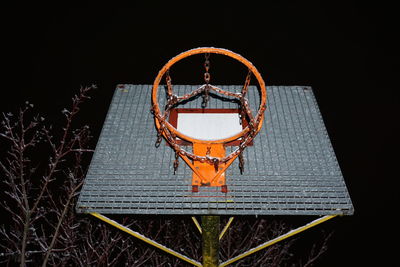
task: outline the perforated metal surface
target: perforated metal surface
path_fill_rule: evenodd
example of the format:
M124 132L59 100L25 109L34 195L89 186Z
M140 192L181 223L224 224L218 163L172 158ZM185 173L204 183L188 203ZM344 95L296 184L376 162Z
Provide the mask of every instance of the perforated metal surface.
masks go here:
M150 109L150 103L151 85L119 85L116 90L83 187L77 205L77 212L97 212L105 214L197 214L240 215L306 215L353 214L353 207L345 184L311 88L299 86L267 86L268 100L264 124L262 129L254 141L254 145L245 149L244 156L246 162L244 175L240 175L238 163L234 162L226 173L229 193L225 194L214 188L203 188L197 193L192 193L191 186L192 171L181 161L176 176L173 172L174 152L163 142L159 148L155 148L156 133ZM238 108L236 103L211 98L208 108ZM180 95L199 86L174 86ZM249 102L257 103L257 94L255 88L249 88ZM186 107L199 107L200 98L188 103ZM241 86L220 86L227 90L240 90Z

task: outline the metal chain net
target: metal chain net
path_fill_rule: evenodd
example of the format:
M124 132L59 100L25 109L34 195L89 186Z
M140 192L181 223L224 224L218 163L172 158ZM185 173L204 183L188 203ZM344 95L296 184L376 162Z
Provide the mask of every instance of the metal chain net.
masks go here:
M195 161L204 162L217 166L222 163L225 163L239 155L239 167L242 174L245 166L242 154L243 150L249 145L256 134L260 124L262 116L258 116L254 117L249 106L246 96L251 79L252 74L251 70L249 70L244 84L240 93L229 92L210 84L211 75L209 74L210 64L209 58L210 54L206 52L204 65L205 69L204 77L205 83L197 89L187 94L180 96L174 94L172 85L172 81L168 69L165 75L166 83L167 103L163 115L159 114L155 111L155 106L152 107L151 112L158 121L160 125L158 129L155 146L159 147L162 141L162 136L164 136L166 140L175 151L174 171L175 173L179 165L178 156L185 156L191 160ZM202 109L206 107L209 99L209 94L210 90L223 95L239 99L240 103L240 120L246 114L250 122L248 124L249 130L241 137L240 144L237 149L225 157L221 158L207 156L199 156L185 150L178 144L176 136L170 131L166 125L169 114L171 109L182 102L192 98L203 93ZM259 114L262 114L265 110L265 105L259 109Z

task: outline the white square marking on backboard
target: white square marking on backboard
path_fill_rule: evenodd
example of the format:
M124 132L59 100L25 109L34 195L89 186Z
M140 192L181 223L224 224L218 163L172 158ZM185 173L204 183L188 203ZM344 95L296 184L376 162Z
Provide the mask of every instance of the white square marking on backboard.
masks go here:
M190 137L202 140L213 140L224 139L232 136L242 131L242 126L240 122L238 113L178 113L177 122L177 129L182 133Z

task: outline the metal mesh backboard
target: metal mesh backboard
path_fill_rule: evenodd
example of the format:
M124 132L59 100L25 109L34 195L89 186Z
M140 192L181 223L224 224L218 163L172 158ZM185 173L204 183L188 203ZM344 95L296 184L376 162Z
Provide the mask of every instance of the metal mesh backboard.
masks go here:
M77 212L96 212L106 214L134 214L231 215L319 215L340 214L349 215L353 213L353 206L311 88L302 86L273 86L267 87L268 98L263 127L250 146L244 152L245 168L242 176L236 161L226 171L226 180L229 192L224 194L217 188L201 186L199 192L192 192L191 182L192 172L182 161L175 175L173 169L174 151L163 142L159 148L155 148L156 133L153 117L150 112L151 104L151 85L119 85L115 91L92 161L77 203ZM230 109L238 108L237 103L212 97L207 108ZM199 86L177 85L173 88L179 96L190 92ZM258 94L256 88L250 87L248 98L250 103L258 103ZM201 98L187 103L186 108L200 107ZM225 90L234 91L240 90L242 86L219 86ZM227 147L227 153L231 152L235 147Z

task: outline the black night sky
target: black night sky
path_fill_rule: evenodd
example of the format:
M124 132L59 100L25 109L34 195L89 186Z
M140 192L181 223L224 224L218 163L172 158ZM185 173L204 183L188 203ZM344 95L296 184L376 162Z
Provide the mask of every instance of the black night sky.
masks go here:
M161 2L142 1L130 6L113 7L88 4L74 8L36 4L32 6L20 6L2 10L2 63L2 87L0 101L0 112L16 111L26 100L35 104L35 110L43 114L48 121L56 121L79 87L95 83L98 87L90 102L82 112L82 121L90 125L97 139L115 87L118 83L151 84L159 69L173 56L188 49L203 46L223 47L243 55L257 67L268 85L308 85L313 87L322 114L355 208L355 216L334 219L326 226L335 230L329 250L317 266L389 266L395 256L397 208L399 198L397 176L399 126L398 111L399 101L394 83L393 38L399 32L392 27L394 21L389 7L349 3L316 4L305 1L289 4L274 4L231 1L218 5L208 1L176 4ZM182 70L180 81L197 85L202 80L189 70ZM225 75L221 76L220 84L239 84L244 78L230 77L228 66Z

